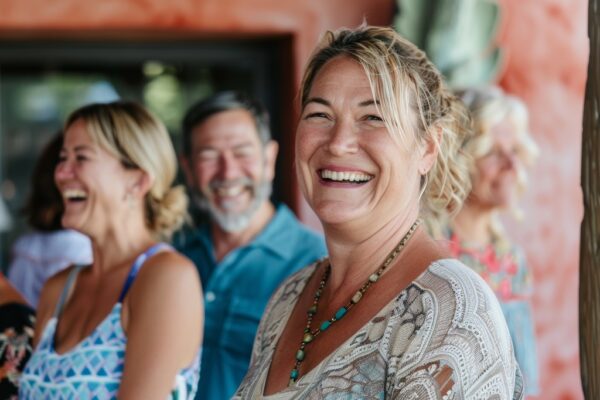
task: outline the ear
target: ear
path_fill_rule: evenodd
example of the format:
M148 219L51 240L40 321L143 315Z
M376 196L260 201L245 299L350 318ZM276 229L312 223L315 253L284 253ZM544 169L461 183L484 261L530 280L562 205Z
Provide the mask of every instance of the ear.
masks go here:
M269 142L264 145L265 170L265 177L271 182L274 178L276 161L278 153L279 147L278 143L274 140L270 140Z
M183 154L179 156L179 163L183 172L186 181L186 185L192 189L195 185L195 181L193 171L192 163L189 156Z
M133 177L132 183L129 191L134 197L143 198L150 190L153 184L154 180L148 173L140 169L132 171Z
M442 138L442 129L439 127L433 127L432 130L431 135L429 135L421 147L421 156L419 161L418 170L421 175L428 173L434 164L438 154L439 148L439 144Z

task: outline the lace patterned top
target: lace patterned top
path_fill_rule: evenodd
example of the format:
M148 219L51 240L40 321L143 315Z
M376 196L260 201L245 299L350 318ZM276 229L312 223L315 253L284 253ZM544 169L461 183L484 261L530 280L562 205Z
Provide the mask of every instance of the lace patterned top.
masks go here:
M481 279L457 260L440 260L435 262L404 290L377 313L375 317L308 373L301 375L295 385L273 395L263 396L270 363L278 340L303 288L315 270L314 265L300 271L285 282L270 301L256 337L250 368L234 398L275 400L292 399L426 399L452 400L465 399L522 399L521 375L513 354L510 337L495 296Z
M65 399L84 399L95 400L116 399L123 373L127 340L121 324L121 316L122 302L144 261L162 249L170 247L161 243L152 247L136 259L118 301L104 320L85 338L73 348L62 354L55 353L54 338L60 313L68 292L81 266L73 268L57 306L55 314L46 324L40 341L22 375L19 391L19 399ZM199 377L199 369L200 351L191 366L180 371L175 380L174 388L168 399L193 399L195 394Z
M449 233L450 238L448 247L453 257L460 259L463 263L476 272L486 281L498 298L512 338L516 358L523 375L524 385L524 394L527 396L539 394L539 371L533 315L531 304L532 288L532 277L524 256L521 250L513 246L500 246L493 243L483 247L470 247L461 242L456 233Z

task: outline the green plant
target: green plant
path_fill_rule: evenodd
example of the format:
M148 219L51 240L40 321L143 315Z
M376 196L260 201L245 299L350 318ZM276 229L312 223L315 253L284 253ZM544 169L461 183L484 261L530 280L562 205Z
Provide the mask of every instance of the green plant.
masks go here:
M398 12L395 18L394 25L397 31L425 51L429 57L446 77L448 84L453 88L482 85L494 81L500 69L502 58L502 50L495 45L497 29L500 18L500 8L496 1L492 0L397 0Z

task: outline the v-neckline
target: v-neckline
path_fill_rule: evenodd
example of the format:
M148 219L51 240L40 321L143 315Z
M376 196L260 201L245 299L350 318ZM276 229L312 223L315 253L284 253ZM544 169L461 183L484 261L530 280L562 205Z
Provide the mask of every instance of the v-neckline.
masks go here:
M122 303L118 301L110 310L108 314L91 330L91 332L80 340L70 348L60 353L56 350L55 342L58 325L58 317L52 317L47 324L54 323L53 331L48 339L49 341L49 345L53 353L60 357L66 356L84 346L86 342L90 340L90 338L94 336L103 325L107 323L115 312L117 315L118 321L117 323L120 330L123 331L121 323L121 313Z
M370 325L373 320L382 315L385 315L403 293L411 287L417 285L417 283L424 275L428 273L433 266L448 259L444 258L433 261L414 279L401 291L391 298L389 302L384 305L364 324L360 327L349 337L326 356L321 361L308 371L299 377L295 384L297 387L310 376L314 375L315 371L321 370L324 364L330 360L343 348L344 348L350 343ZM317 270L317 266L321 263L315 263L312 267L312 272L307 268L306 274L309 276L303 276L303 280L297 287L297 295L293 302L289 303L285 311L286 314L284 323L280 324L277 331L268 357L266 361L268 366L262 374L261 395L264 400L276 399L278 395L295 390L294 388L287 387L277 392L265 396L266 384L277 345L300 298L300 296Z

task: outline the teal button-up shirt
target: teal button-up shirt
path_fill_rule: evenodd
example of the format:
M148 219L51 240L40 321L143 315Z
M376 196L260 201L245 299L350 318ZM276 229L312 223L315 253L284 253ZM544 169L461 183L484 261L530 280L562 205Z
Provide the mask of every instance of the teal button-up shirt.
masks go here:
M281 282L293 273L326 255L326 249L323 238L300 223L285 205L280 205L272 219L262 232L247 245L228 253L218 264L215 260L209 225L205 225L192 232L182 232L175 241L175 246L196 264L202 280L205 304L205 323L200 380L196 399L207 400L222 400L231 398L244 377L249 365L253 343L259 322L269 299Z

